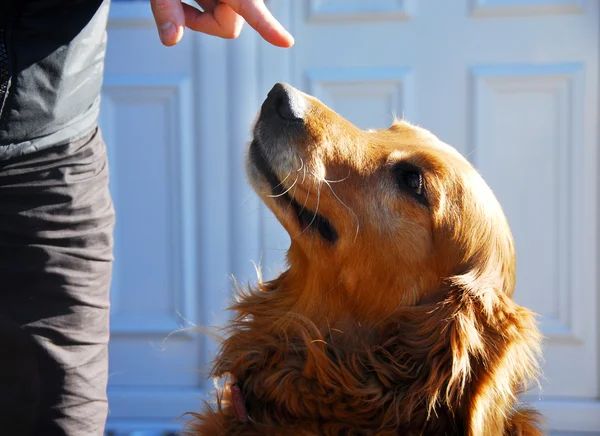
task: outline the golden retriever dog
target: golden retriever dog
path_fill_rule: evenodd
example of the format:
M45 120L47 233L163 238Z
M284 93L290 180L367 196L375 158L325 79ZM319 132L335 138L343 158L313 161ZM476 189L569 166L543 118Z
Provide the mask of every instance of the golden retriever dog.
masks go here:
M216 405L194 415L188 427L190 434L207 436L230 435L456 435L485 436L543 435L538 414L517 400L537 377L540 337L533 314L512 301L515 279L515 248L507 220L491 190L464 156L429 132L401 120L385 130L361 130L312 97L284 84L275 84L261 108L246 161L250 183L289 233L292 242L287 255L288 268L277 278L242 293L233 308L235 312L211 374L226 380L217 394Z

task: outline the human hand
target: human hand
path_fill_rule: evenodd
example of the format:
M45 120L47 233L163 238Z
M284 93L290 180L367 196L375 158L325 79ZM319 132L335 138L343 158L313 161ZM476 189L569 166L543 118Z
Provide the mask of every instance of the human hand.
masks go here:
M192 30L228 39L237 38L241 32L244 22L248 22L266 41L274 45L285 48L290 47L294 44L294 39L273 16L266 7L263 0L195 0L204 12L184 3L180 0L150 0L152 10L162 43L167 46L175 45L181 40L185 27Z

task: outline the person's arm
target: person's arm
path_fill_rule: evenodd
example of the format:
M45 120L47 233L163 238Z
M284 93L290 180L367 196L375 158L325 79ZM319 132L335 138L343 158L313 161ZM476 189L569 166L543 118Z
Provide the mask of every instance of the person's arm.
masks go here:
M224 38L236 38L240 33L245 21L259 33L267 42L280 47L291 47L294 43L294 39L273 16L266 7L263 0L195 0L204 11L203 12L178 0L150 0L153 13L162 43L167 46L172 46L180 41L186 27L192 30Z

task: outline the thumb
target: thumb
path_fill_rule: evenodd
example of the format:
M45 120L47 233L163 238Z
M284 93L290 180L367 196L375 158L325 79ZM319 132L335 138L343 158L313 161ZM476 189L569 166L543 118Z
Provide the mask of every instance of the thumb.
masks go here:
M181 39L183 35L185 21L183 7L180 0L150 0L151 8L157 27L161 41L164 45L169 46L177 44Z

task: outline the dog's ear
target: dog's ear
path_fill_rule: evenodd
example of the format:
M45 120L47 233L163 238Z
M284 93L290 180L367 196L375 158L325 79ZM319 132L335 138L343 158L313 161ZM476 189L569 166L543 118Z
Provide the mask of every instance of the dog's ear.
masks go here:
M533 313L515 303L510 296L514 285L514 271L498 258L497 246L489 252L485 262L476 265L464 274L452 278L452 285L460 302L452 324L452 339L450 344L453 366L451 379L465 383L465 378L469 378L468 389L464 390L467 435L496 434L507 434L509 428L519 428L519 422L524 421L523 414L528 415L531 429L538 429L536 412L515 410L514 405L517 401L517 396L535 385L539 371L539 362L541 354L541 336ZM529 429L531 435L544 434Z
M440 300L402 309L396 319L398 332L390 341L390 349L396 350L398 356L411 355L413 360L426 362L409 392L402 392L402 413L409 415L418 412L426 400L426 419L434 419L446 410L454 417L459 416L464 424L464 434L468 436L518 434L507 432L509 428L518 428L518 422L525 423L524 414L532 417L531 426L536 427L532 412L518 411L514 408L518 395L534 383L537 374L540 349L540 337L533 314L517 305L499 289L493 289L487 284L486 289L474 290L473 286L482 283L482 277L465 287L455 284L449 284L438 293ZM389 371L389 360L385 367ZM538 433L522 433L534 435Z
M500 291L491 307L484 307L490 303L479 303L478 323L482 323L480 333L483 346L478 360L473 363L470 388L466 394L467 404L467 435L496 434L507 434L508 429L515 426L521 414L514 406L520 394L535 386L539 368L539 359L541 355L541 337L533 313L521 307ZM472 289L462 291L470 294L469 298L477 299L471 295ZM459 350L452 349L454 354Z
M515 247L509 226L501 207L489 187L475 171L466 171L445 186L447 198L444 208L438 211L438 232L445 256L454 262L452 276L447 279L451 321L447 325L448 346L451 354L452 370L447 390L447 398L461 396L467 435L505 434L520 414L513 409L519 394L528 388L537 377L541 338L533 313L517 305L512 299L516 276L516 262Z

